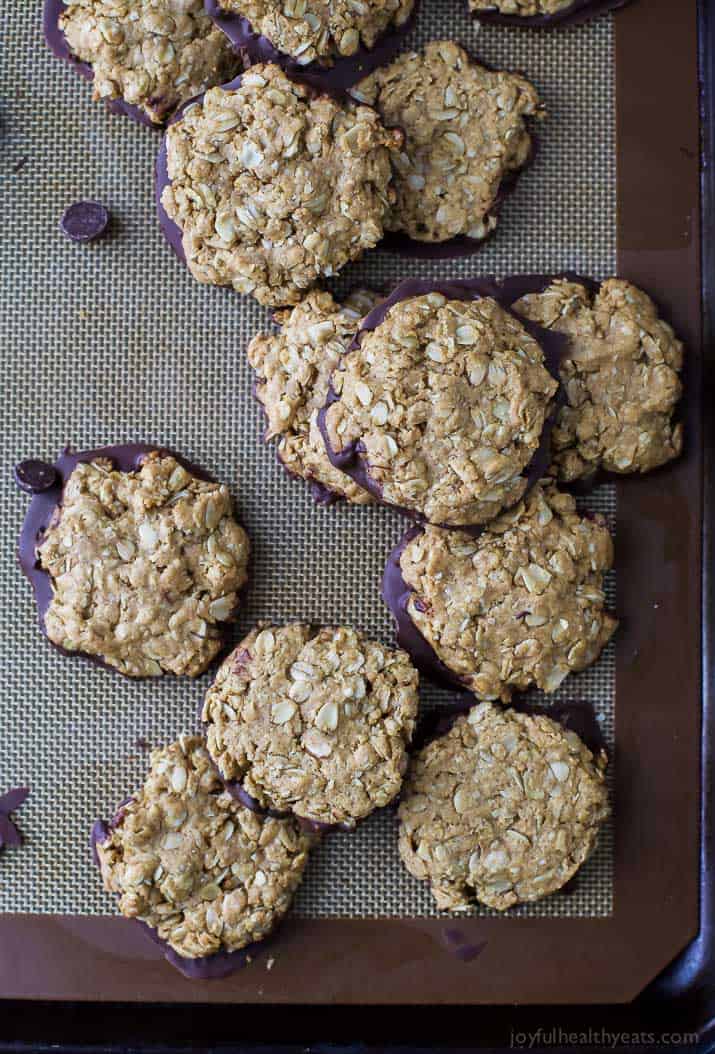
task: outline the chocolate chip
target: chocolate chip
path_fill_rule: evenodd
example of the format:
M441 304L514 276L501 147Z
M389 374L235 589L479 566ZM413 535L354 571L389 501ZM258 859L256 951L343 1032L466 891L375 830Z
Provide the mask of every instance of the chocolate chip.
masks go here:
M33 494L43 493L53 487L57 481L58 475L57 471L52 465L39 460L30 459L22 462L15 466L13 470L13 475L16 483L25 492Z
M73 241L85 243L98 239L104 234L108 226L110 218L109 212L105 206L98 202L85 201L72 204L65 210L60 223L60 228L65 235Z

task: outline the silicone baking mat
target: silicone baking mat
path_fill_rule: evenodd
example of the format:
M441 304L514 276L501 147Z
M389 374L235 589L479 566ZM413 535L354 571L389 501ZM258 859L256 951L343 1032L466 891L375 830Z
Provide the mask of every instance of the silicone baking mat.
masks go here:
M261 439L263 421L250 392L252 376L244 354L249 337L269 323L269 315L250 299L196 284L164 245L154 216L152 170L160 137L92 104L87 85L50 55L41 39L41 4L4 5L0 15L0 107L2 219L0 238L0 350L6 387L2 406L0 500L0 790L27 783L33 791L19 818L26 845L0 854L0 912L112 914L113 902L102 890L87 848L90 825L139 785L148 762L147 745L155 746L194 726L195 709L212 675L193 681L169 678L140 684L55 653L39 634L29 588L15 564L14 547L27 503L10 478L13 463L30 455L52 459L67 442L79 450L114 442L144 440L172 446L230 484L253 546L250 587L236 634L244 633L259 619L349 623L390 643L391 622L379 594L383 561L404 530L406 521L384 509L317 508L302 485L286 477ZM333 288L340 294L359 284L386 289L404 276L464 276L573 269L602 278L614 272L616 246L613 40L610 16L544 36L496 27L476 29L460 0L424 1L411 45L447 36L460 41L491 65L522 71L535 82L548 109L536 161L504 208L497 236L472 260L423 264L376 251L343 273ZM329 837L315 854L295 905L297 915L312 917L436 915L427 889L406 873L397 856L395 815L388 811L372 817L353 835ZM609 826L571 891L509 914L601 917L612 913L612 833ZM590 671L566 681L556 698L588 699L596 706L609 744L614 733L614 665L611 647ZM111 236L92 246L70 245L57 230L65 206L85 198L103 200L114 215ZM604 486L582 504L607 514L613 526L615 491ZM423 707L444 706L450 696L422 682Z

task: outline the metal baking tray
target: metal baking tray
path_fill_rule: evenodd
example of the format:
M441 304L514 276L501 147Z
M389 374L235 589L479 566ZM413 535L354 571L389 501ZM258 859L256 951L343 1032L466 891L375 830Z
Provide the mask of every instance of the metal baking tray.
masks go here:
M133 926L106 914L7 911L0 915L0 995L8 1000L52 1000L38 1016L12 1014L0 1050L27 1040L106 1041L109 1020L117 1044L176 1043L189 1035L208 1044L236 1038L231 1004L240 1004L244 1040L293 1042L299 1037L425 1044L455 1043L477 1003L484 1032L466 1044L519 1045L506 1028L603 1021L611 1023L664 1020L700 1028L713 1008L703 994L711 967L712 889L707 865L713 830L709 794L712 686L708 562L712 555L712 424L703 413L713 394L705 365L712 359L713 250L700 233L712 229L713 178L706 168L701 203L701 136L710 136L711 112L700 108L699 69L712 101L711 56L705 46L715 24L712 3L638 0L612 18L615 140L615 270L651 292L687 343L686 455L666 471L616 484L617 606L623 621L615 645L615 738L612 903L607 912L460 917L465 942L486 942L483 952L470 963L457 956L444 934L451 920L435 914L326 916L306 910L283 929L274 967L207 984L190 983L173 972ZM26 346L11 302L19 293L12 254L24 250L14 213L15 244L4 255L5 355L9 401L22 392L30 436L48 435L35 421L52 415L57 388L73 384L80 394L78 419L58 424L70 441L78 422L88 440L105 427L101 369L87 381L73 370L75 347L97 349L112 395L112 413L128 409L130 387L142 390L143 421L126 421L127 434L141 424L155 433L133 437L170 441L189 455L202 445L203 424L166 436L165 396L153 399L153 374L127 375L125 353L167 333L162 316L198 303L187 275L171 275L181 290L181 305L157 301L150 316L140 290L156 285L146 267L176 268L159 244L149 260L131 261L132 239L148 216L142 210L124 215L114 251L122 256L123 278L134 272L137 293L115 290L119 304L136 312L117 320L111 289L102 287L102 263L85 265L81 289L66 283L61 254L44 226L37 235L30 211L21 215L28 246L34 239L30 331L43 326L47 341L64 341L48 372L37 336ZM96 151L122 179L126 171L117 132L108 148L95 127L105 117L67 76L51 72L39 43L3 89L3 176L21 209L23 200L52 208L69 194L84 194L75 151L86 152L88 169L96 171ZM235 305L236 327L190 333L190 355L159 346L161 385L169 385L181 420L181 384L221 394L221 409L237 430L256 429L257 415L238 407L246 393L231 389L233 370L256 318ZM2 668L10 718L23 703L23 678L37 658L16 649L11 638ZM589 208L590 227L578 230L563 267L574 266L599 236L601 198ZM74 119L68 106L54 113L42 90L48 77L67 77L63 90L76 94ZM49 148L19 167L29 137L36 152L39 137L24 121L36 114ZM255 572L275 572L268 535L259 537ZM238 505L260 502L260 475L251 468ZM468 263L474 274L510 266L509 259L477 257ZM299 526L314 512L289 483L281 483L296 506ZM379 264L380 275L421 273L409 260ZM0 12L11 40L15 18L40 20L38 3L32 15ZM127 1015L88 1003L145 1003ZM226 369L217 375L218 356L201 353L218 339ZM13 609L13 619L32 618L29 599ZM5 449L4 483L19 450ZM332 538L343 542L351 523L339 521ZM97 701L112 706L94 672ZM508 256L513 230L506 225L501 250ZM266 1024L265 1007L277 1004L284 1008ZM354 277L365 282L370 266L359 265ZM192 1013L177 1004L212 1004ZM123 332L126 348L106 338ZM211 400L201 397L200 409L211 415ZM52 705L52 681L46 684L46 706ZM182 686L184 705L197 691ZM50 455L57 451L32 449L20 453ZM446 274L444 262L426 273ZM426 1007L451 1006L436 1016ZM305 1009L321 1003L319 1018ZM231 453L219 443L221 463ZM17 519L21 503L9 496ZM175 1004L169 1013L151 1004ZM358 1010L380 1005L382 1014ZM60 115L70 126L53 127ZM283 608L284 618L303 614Z

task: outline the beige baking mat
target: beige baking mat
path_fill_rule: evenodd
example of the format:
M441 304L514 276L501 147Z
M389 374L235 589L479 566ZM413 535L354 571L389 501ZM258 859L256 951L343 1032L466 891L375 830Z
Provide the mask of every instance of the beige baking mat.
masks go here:
M39 634L29 587L15 565L14 548L27 503L10 479L13 462L32 456L52 459L68 441L79 449L142 439L172 446L231 484L253 544L252 577L240 633L258 619L345 622L390 642L391 624L379 594L383 561L406 527L403 519L383 509L316 508L302 485L287 478L260 439L262 418L250 394L252 376L244 355L247 341L269 318L252 300L196 284L172 256L159 233L153 206L152 171L158 136L92 104L88 86L49 53L41 39L41 3L24 1L0 9L0 223L2 396L1 401L0 791L27 782L33 791L19 818L27 844L0 854L0 911L110 914L113 901L102 891L88 851L89 827L139 784L147 764L145 744L158 745L190 727L209 678L136 683L54 652ZM359 283L387 286L403 276L498 274L571 268L603 278L615 271L613 39L610 18L550 34L474 26L466 15L466 0L424 0L414 44L447 35L461 41L491 64L522 71L535 81L548 107L538 158L505 208L497 237L471 262L416 263L376 252L345 272L336 288L341 292ZM399 865L393 814L374 815L355 835L331 836L315 854L295 909L308 916L434 915L429 893ZM612 838L608 828L573 891L518 911L530 915L606 916L612 909ZM105 201L114 216L112 236L92 246L71 245L57 230L64 207L83 197ZM612 742L614 713L614 658L610 648L594 669L565 683L559 697L592 699ZM614 492L604 487L585 505L614 514ZM442 705L449 696L423 683L423 706Z

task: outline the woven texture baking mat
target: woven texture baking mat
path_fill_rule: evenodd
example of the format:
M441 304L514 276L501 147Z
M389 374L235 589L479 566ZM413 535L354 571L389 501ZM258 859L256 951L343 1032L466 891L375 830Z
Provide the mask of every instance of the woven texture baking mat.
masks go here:
M27 503L10 479L13 462L32 456L52 459L68 441L77 449L140 439L172 446L231 485L253 545L250 591L237 632L244 633L258 619L344 622L390 642L391 624L379 594L382 565L406 523L385 509L316 508L303 485L287 478L260 439L262 416L250 396L251 374L244 355L247 341L268 322L268 314L247 298L196 284L172 256L159 234L153 207L152 168L159 137L91 103L87 85L51 56L41 40L41 3L3 4L0 13L0 210L0 354L3 360L0 587L0 791L22 783L33 788L19 818L26 846L0 854L0 911L101 914L114 911L89 858L90 825L139 785L148 762L146 744L157 745L190 728L209 678L136 683L54 652L39 634L29 587L15 565L14 548ZM386 288L404 276L458 276L572 269L603 278L615 271L615 161L612 26L608 16L583 27L547 33L476 27L467 17L463 0L424 0L413 43L450 35L492 64L521 71L536 83L549 110L537 159L504 209L497 236L470 262L415 263L376 251L343 274L335 287L340 293L359 283ZM295 909L306 916L436 915L427 890L399 865L393 814L372 816L354 835L333 836L315 853ZM607 916L612 911L612 836L608 827L572 891L515 911L516 915ZM609 741L614 739L614 671L612 648L591 671L567 681L557 697L592 700ZM57 230L65 206L83 197L106 202L114 217L111 236L92 246L71 245ZM613 488L601 488L585 505L614 516ZM423 683L423 706L445 705L449 696Z

